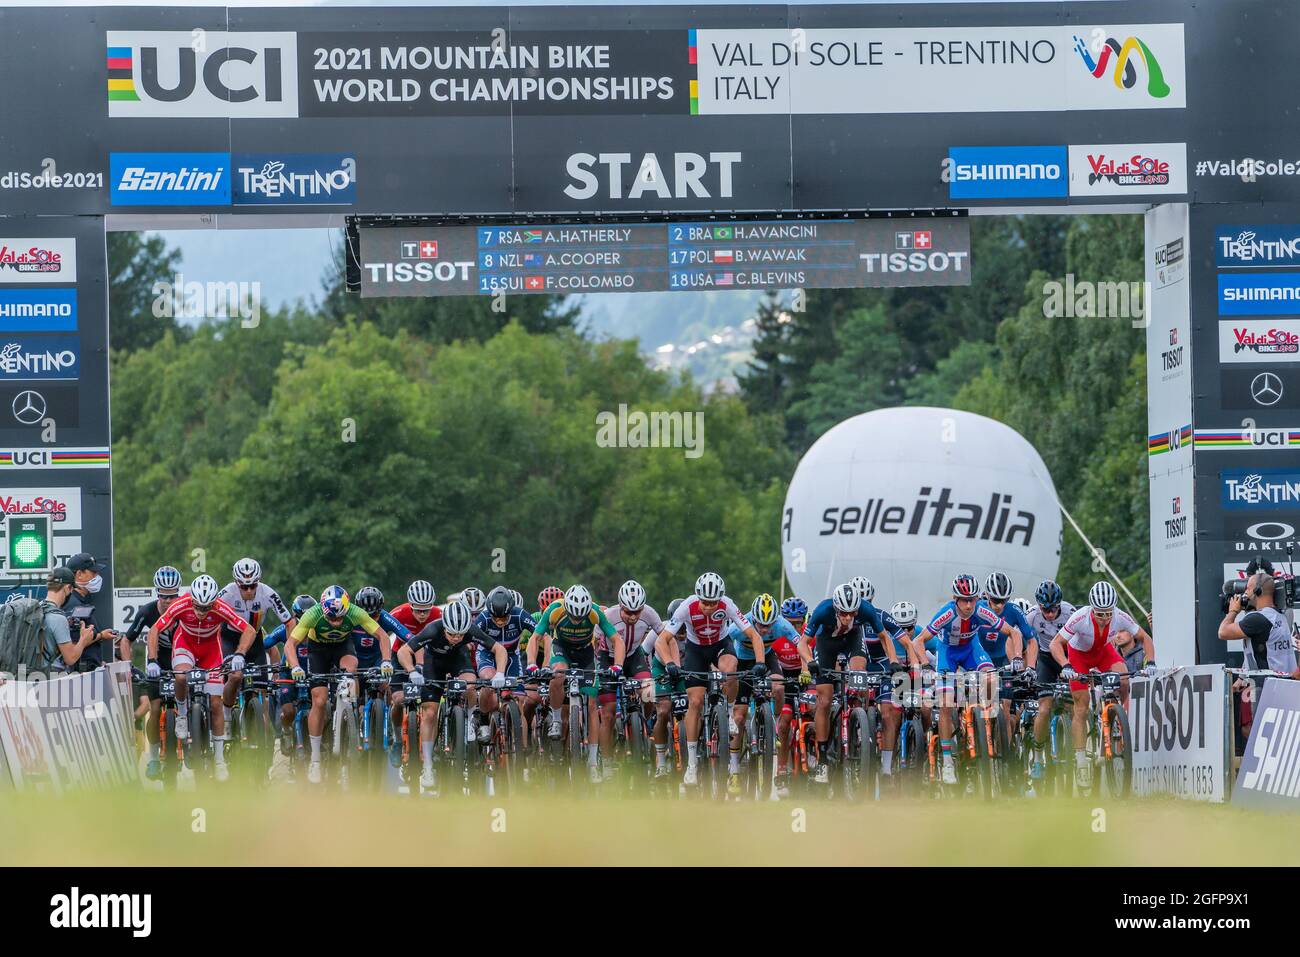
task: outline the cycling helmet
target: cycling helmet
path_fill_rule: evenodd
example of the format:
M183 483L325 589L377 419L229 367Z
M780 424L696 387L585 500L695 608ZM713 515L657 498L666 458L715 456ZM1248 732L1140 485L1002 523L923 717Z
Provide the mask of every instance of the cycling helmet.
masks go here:
M859 575L852 578L850 582L858 591L861 598L867 601L874 601L875 593L875 586L864 576Z
M1001 572L992 572L986 579L984 587L985 596L990 599L1001 600L1006 600L1010 598L1013 591L1013 587L1011 581L1007 575Z
M255 559L246 557L239 560L233 565L233 576L237 584L246 586L256 584L261 581L262 571L261 566Z
M975 599L979 597L979 583L973 575L962 574L955 577L952 582L952 593L955 598L964 598Z
M619 587L618 600L622 608L629 612L637 612L646 605L646 596L644 588L635 580L628 580Z
M514 589L508 589L514 607L518 607L522 608L524 602L523 595L518 591Z
M1063 594L1059 585L1054 580L1045 580L1036 588L1035 599L1039 605L1049 609L1059 607L1063 599Z
M384 597L381 591L375 586L365 586L356 593L356 603L372 617L377 616L384 603Z
M890 615L898 624L906 627L915 624L917 620L917 608L911 601L902 600L895 603L890 610Z
M1023 614L1028 615L1033 606L1027 599L1021 598L1011 598L1011 603L1017 606Z
M441 619L447 632L454 634L465 634L470 628L472 616L471 610L464 600L460 599L452 602L446 606Z
M1105 581L1099 581L1093 585L1089 592L1089 604L1095 609L1105 610L1114 608L1116 601L1116 592L1112 585Z
M797 620L806 618L808 613L808 608L806 602L797 597L789 597L781 604L781 614L788 619L792 619Z
M319 602L326 616L332 618L340 618L345 615L350 604L349 594L339 585L330 585L322 592Z
M468 586L461 591L460 600L464 601L472 614L476 614L482 610L484 605L485 597L483 593L479 588L472 586Z
M778 607L775 599L769 593L763 593L756 597L751 608L754 623L763 626L768 626L774 623L778 615Z
M556 586L548 586L540 591L537 598L539 610L544 610L555 602L563 599L564 595L563 591Z
M485 601L485 610L490 617L497 618L503 618L509 616L515 606L509 590L502 586L497 586L491 590Z
M720 601L725 593L725 583L721 576L714 572L706 572L700 575L695 584L695 593L698 598L707 601Z
M845 583L836 587L832 597L833 607L836 612L845 614L855 612L859 609L861 602L857 588L852 583Z
M194 605L203 606L210 606L218 599L219 587L215 579L205 574L197 577L193 582L190 589L190 594Z
M434 587L427 580L416 580L408 587L406 595L408 604L414 607L425 608L431 607L435 604L436 596Z
M181 582L181 576L178 570L171 566L161 566L155 573L153 579L153 585L159 592L178 592Z
M667 615L670 620L673 617L682 604L684 599L679 598L671 600L667 607Z
M568 589L564 596L564 608L568 616L574 620L587 616L592 606L592 598L587 588L579 584L575 584Z
M293 599L291 609L295 617L301 618L306 611L317 604L316 598L307 594L300 594Z

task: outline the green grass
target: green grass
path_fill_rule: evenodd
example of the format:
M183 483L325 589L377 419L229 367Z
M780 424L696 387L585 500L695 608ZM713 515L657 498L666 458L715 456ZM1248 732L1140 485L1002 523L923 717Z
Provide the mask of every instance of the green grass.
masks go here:
M1165 800L1099 803L1076 801L1018 801L989 806L975 802L893 801L861 807L807 800L756 804L717 804L702 801L556 798L534 795L508 800L415 800L403 797L309 793L293 789L254 792L230 787L202 792L84 794L61 798L0 792L0 865L248 865L431 864L446 860L489 865L568 864L707 865L711 864L906 865L1227 865L1241 862L1241 835L1268 833L1271 840L1251 844L1252 865L1300 864L1300 818ZM795 832L796 809L803 809L806 831ZM1104 814L1104 831L1094 831L1095 807Z

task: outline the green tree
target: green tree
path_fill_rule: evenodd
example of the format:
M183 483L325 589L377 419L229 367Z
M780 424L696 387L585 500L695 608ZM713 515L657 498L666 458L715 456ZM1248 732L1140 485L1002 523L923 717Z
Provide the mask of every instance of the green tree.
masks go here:
M177 332L175 318L154 316L152 305L157 297L153 285L160 281L172 282L181 262L181 252L177 249L167 247L161 236L129 232L108 232L107 237L107 273L108 277L110 345L112 349L131 351L149 346L158 341L169 331Z

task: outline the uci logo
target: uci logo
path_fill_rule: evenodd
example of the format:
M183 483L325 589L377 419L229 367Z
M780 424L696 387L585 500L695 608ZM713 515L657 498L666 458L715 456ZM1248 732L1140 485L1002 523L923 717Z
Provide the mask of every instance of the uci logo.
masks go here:
M49 451L37 449L18 449L10 452L11 462L13 466L48 466L51 460Z
M1169 447L1171 451L1181 448L1181 442L1182 434L1179 429L1174 429L1169 431L1168 435L1169 441Z

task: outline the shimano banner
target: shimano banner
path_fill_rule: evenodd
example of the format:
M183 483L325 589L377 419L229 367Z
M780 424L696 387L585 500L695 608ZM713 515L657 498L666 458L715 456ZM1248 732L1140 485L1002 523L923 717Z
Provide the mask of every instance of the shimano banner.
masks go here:
M1300 804L1300 682L1269 677L1264 682L1233 794L1232 803L1250 807L1268 807L1295 810Z

